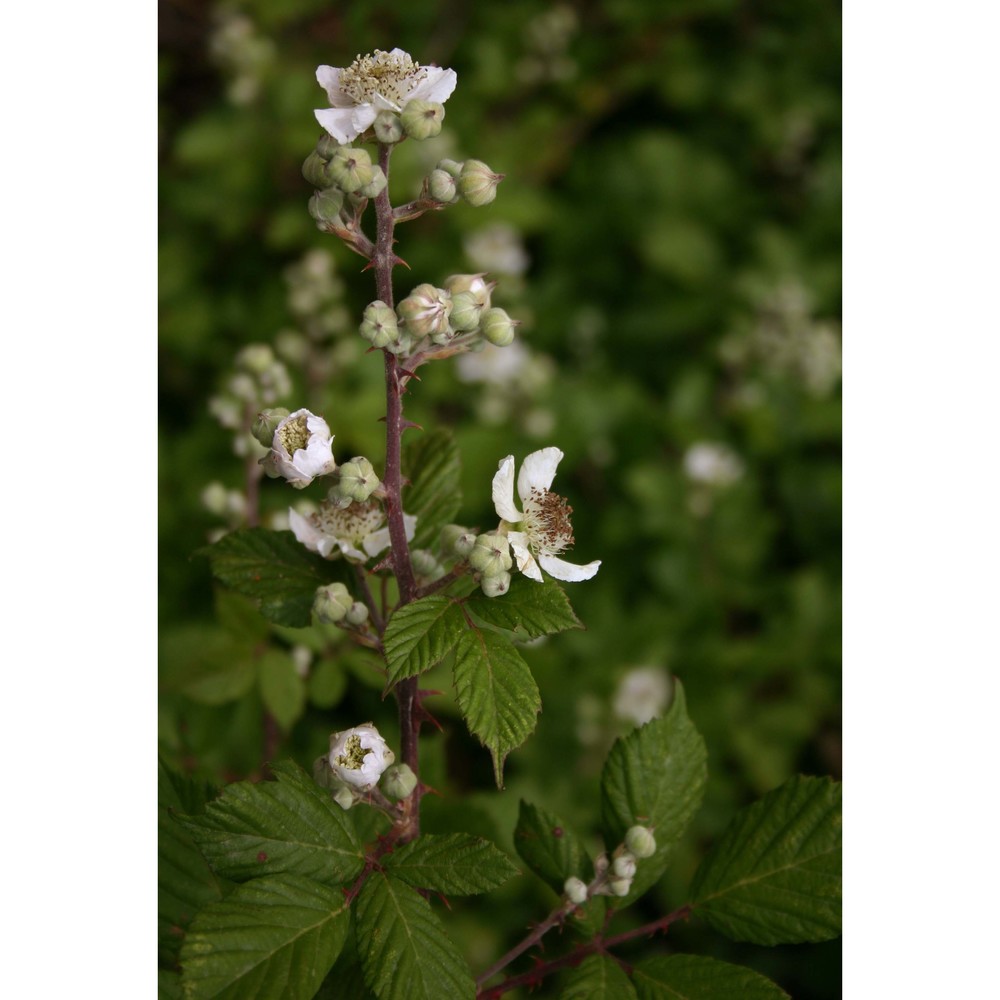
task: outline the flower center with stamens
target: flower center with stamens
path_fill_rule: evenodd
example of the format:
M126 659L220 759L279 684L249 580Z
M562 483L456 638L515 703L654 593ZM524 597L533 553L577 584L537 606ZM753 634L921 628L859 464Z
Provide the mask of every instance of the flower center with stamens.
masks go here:
M565 498L551 492L535 487L524 502L524 529L534 550L540 554L557 555L575 544L570 519L572 509Z
M397 105L401 104L404 98L426 74L426 70L422 68L405 53L398 55L378 50L372 54L363 56L358 55L352 64L340 72L340 86L357 104L371 104L376 94Z
M360 736L353 734L346 740L345 752L337 756L337 765L353 770L358 770L362 768L364 759L372 750L362 748Z
M294 456L296 451L307 447L310 435L307 425L307 417L303 415L289 421L278 431L278 437L290 456Z
M340 508L325 500L320 503L319 511L311 517L314 526L325 535L353 543L357 547L366 538L383 526L385 518L380 505L371 501L360 503L355 501L345 508Z

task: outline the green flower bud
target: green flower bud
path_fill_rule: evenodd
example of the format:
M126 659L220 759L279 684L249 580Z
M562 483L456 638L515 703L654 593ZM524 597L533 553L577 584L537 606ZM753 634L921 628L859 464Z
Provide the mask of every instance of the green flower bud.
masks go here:
M323 228L325 223L338 222L344 199L343 191L335 187L331 187L315 192L308 202L308 210L311 217Z
M364 603L355 601L348 610L344 619L349 625L356 626L363 625L367 620L369 616L369 611L367 607Z
M613 860L611 867L614 875L620 878L631 879L635 876L637 866L635 857L631 852L625 851Z
M509 543L507 536L500 533L485 533L477 537L473 548L468 557L470 565L485 576L495 576L510 569L512 565Z
M417 786L417 777L409 766L404 763L390 765L385 771L380 779L380 786L385 795L394 800L401 800L409 796Z
M428 192L433 200L442 203L450 203L456 200L457 192L457 186L454 178L443 170L435 169L428 176Z
M367 150L346 146L340 146L328 164L328 172L337 185L346 193L355 193L374 180L374 170Z
M407 136L417 140L422 140L434 137L440 134L445 113L443 105L416 99L408 102L403 109L400 119L402 127Z
M463 163L448 159L442 159L437 165L436 169L443 170L457 180L462 170Z
M385 188L387 184L387 179L380 166L374 165L372 168L373 176L371 181L360 188L357 193L362 195L367 198L372 199L377 197Z
M202 492L200 498L203 505L212 513L221 517L227 512L228 504L228 492L223 484L217 481L213 481L206 486Z
M486 274L454 274L445 279L444 288L453 295L463 292L469 292L473 294L478 304L485 308L489 308L492 290L496 287L496 282L488 282L484 280Z
M396 314L393 310L380 300L376 300L368 305L365 310L360 330L362 337L377 348L383 348L400 340Z
M656 843L654 835L648 828L641 826L633 826L626 833L624 842L627 849L638 859L650 858L656 851Z
M459 194L467 203L475 207L479 207L489 204L495 199L498 185L505 175L494 173L488 165L481 161L475 160L467 160L463 165L462 170L457 180Z
M609 887L612 894L618 897L622 897L627 896L631 888L631 879L621 878L615 878L610 880Z
M317 142L316 149L317 155L325 162L329 161L341 144L328 133L324 132Z
M472 332L479 328L483 307L472 292L465 291L454 294L452 300L453 306L450 318L450 322L454 329L461 332Z
M570 902L578 906L583 904L587 901L588 895L587 885L580 879L574 876L567 878L564 884L564 893Z
M419 285L398 305L398 310L410 332L417 337L439 335L446 333L449 328L449 318L452 307L451 296L445 291L427 283Z
M442 552L445 556L453 554L462 557L467 556L474 546L476 537L475 533L463 526L456 524L448 524L442 528L439 537L439 545Z
M507 346L513 341L515 333L515 323L503 309L493 307L483 312L480 322L480 329L485 339L496 346L501 347Z
M480 582L483 593L488 597L493 598L504 595L509 590L511 579L511 573L504 571L499 573L491 575L483 575Z
M249 344L238 353L236 360L238 366L255 375L262 375L275 363L275 357L272 348L265 344Z
M379 486L379 480L370 461L362 456L357 456L339 466L339 478L336 484L329 492L336 495L335 503L339 506L347 506L341 502L347 500L362 503L368 500L371 495Z
M336 624L344 618L354 601L347 589L342 583L337 582L317 588L312 607L313 613L319 622L326 624Z
M382 110L376 117L372 126L379 143L394 144L402 139L404 132L402 124L396 114L388 110Z
M333 180L328 170L327 162L314 150L305 160L302 167L302 173L305 180L315 188L322 189L332 186Z
M252 428L252 433L255 439L264 447L271 448L275 431L284 418L290 416L290 410L278 407L264 410L258 413Z
M413 569L416 575L431 580L437 579L445 573L443 568L430 551L423 549L411 550L411 561Z

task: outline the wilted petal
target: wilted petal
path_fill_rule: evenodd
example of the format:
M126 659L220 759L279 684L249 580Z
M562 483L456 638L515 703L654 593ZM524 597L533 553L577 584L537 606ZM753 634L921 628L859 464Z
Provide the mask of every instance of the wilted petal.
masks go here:
M508 456L500 462L492 483L492 497L498 517L513 524L522 521L522 516L513 503L514 471L514 456Z
M515 560L519 571L537 582L543 582L542 574L528 546L528 540L526 534L521 532L509 532L507 537L515 556Z
M567 562L554 556L546 555L540 555L539 561L543 569L553 577L566 582L577 582L590 579L595 576L601 564L600 559L585 565L578 565Z
M558 447L548 447L527 455L522 463L518 476L518 493L523 503L530 495L533 489L548 491L556 474L556 469L564 454Z
M405 100L412 100L417 99L442 104L448 99L453 92L457 83L457 75L455 71L434 66L424 67L425 75L410 92Z

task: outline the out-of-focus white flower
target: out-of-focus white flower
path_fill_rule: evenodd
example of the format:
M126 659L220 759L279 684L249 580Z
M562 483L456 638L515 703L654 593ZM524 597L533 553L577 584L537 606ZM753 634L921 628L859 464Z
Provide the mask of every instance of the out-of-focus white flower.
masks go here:
M369 723L338 733L332 734L330 738L329 764L333 773L345 783L362 790L373 788L378 782L381 775L394 761L394 755L375 727Z
M275 431L271 450L262 462L269 475L284 477L289 483L297 488L304 488L317 476L328 474L337 467L332 454L332 436L325 420L304 409L299 409L283 419Z
M744 464L737 454L724 444L709 442L700 442L691 446L685 454L683 460L685 473L692 481L720 487L730 486L741 478L744 472Z
M516 340L504 349L488 343L481 351L473 353L465 353L456 358L456 367L458 378L465 383L485 383L503 385L515 382L529 360L530 356L528 350L521 341Z
M631 722L638 726L643 725L662 714L672 700L673 684L671 676L662 668L649 666L632 669L620 680L613 702L613 712L620 719Z
M288 513L289 525L296 538L309 549L328 559L337 549L350 561L363 562L381 552L391 544L384 511L377 501L353 502L346 507L340 507L325 499L316 513L305 516L291 507ZM407 540L412 540L417 520L415 516L403 514Z
M572 511L564 498L550 491L557 467L564 455L557 447L549 447L529 454L523 461L517 480L517 490L525 512L519 512L513 502L514 476L514 457L508 456L500 462L492 483L492 497L498 516L511 525L521 524L521 530L507 531L519 570L531 579L542 582L541 568L557 579L572 582L591 579L601 565L599 560L582 566L566 562L557 556L574 544L574 539L569 517Z
M378 49L372 54L357 57L348 68L319 66L316 74L319 84L325 89L331 105L330 109L317 109L314 114L322 127L341 143L349 143L372 125L379 111L386 110L400 113L410 100L419 100L443 104L454 90L457 80L455 71L432 66L422 67L401 49L395 48L388 53Z
M522 275L528 268L530 259L524 248L519 232L511 226L503 223L499 223L477 230L466 237L464 244L465 252L476 268L486 272L515 276Z

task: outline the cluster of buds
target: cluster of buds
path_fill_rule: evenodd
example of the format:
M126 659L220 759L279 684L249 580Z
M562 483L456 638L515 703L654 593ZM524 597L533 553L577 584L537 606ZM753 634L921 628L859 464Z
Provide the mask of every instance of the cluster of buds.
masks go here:
M441 204L454 204L461 200L474 207L481 207L489 204L495 200L498 186L505 176L495 172L483 161L472 159L461 162L443 158L425 180L425 194L432 200Z
M656 849L656 842L652 831L643 826L635 825L628 830L623 843L616 847L610 859L602 854L595 862L595 877L589 885L574 875L565 881L563 889L565 898L572 907L581 906L592 896L601 895L624 897L629 894L639 861L654 856Z
M467 558L470 566L477 572L480 585L484 594L490 597L501 596L507 592L510 586L511 578L510 570L513 564L508 536L504 533L498 531L477 536Z
M376 198L386 187L387 179L383 170L377 163L373 163L369 152L363 148L340 144L330 135L324 134L303 164L303 176L316 189L309 203L309 212L321 230L343 227L369 199Z
M357 628L365 624L369 615L367 606L359 601L355 601L345 585L338 582L317 587L313 601L312 610L315 619L322 624L338 624Z
M496 282L487 282L483 274L457 274L447 278L442 289L428 283L420 284L400 301L395 311L379 299L366 307L360 330L361 336L375 348L383 348L397 355L410 356L430 344L449 348L449 353L480 348L489 343L501 348L513 342L517 324L503 309L492 306L491 297Z
M359 801L366 801L385 807L390 805L388 799L400 800L410 795L417 786L416 776L408 764L394 764L394 754L376 728L370 722L345 731L331 734L329 753L316 759L313 766L314 779L323 787L329 789L335 802L346 810Z

